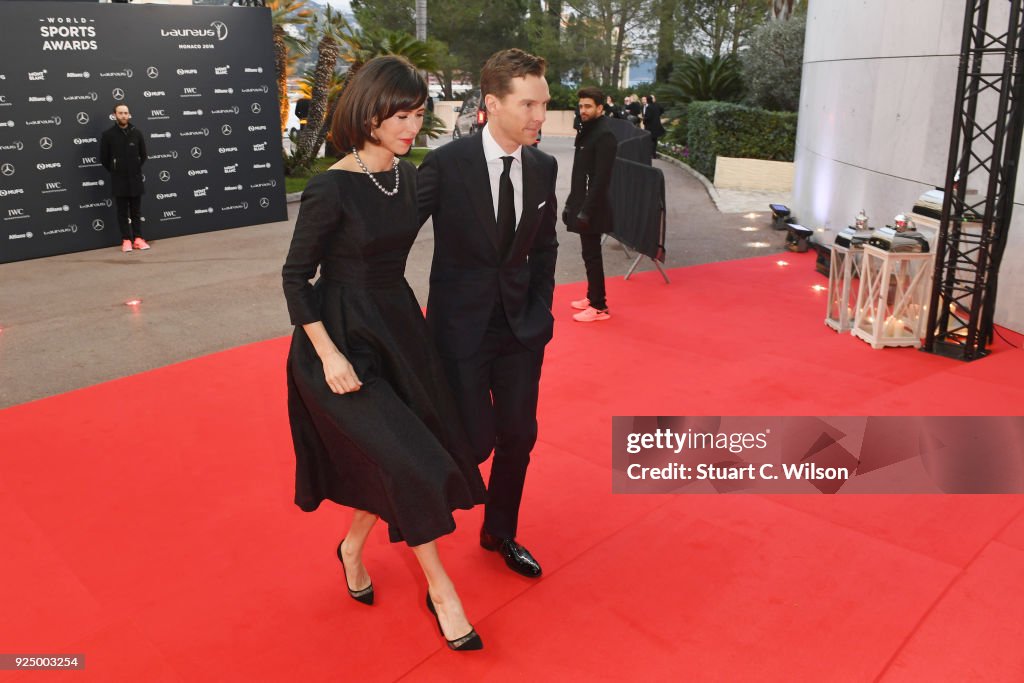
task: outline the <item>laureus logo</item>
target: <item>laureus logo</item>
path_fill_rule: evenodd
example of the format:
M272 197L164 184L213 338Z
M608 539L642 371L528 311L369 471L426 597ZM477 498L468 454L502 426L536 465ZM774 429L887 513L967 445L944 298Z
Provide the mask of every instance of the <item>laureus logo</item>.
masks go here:
M216 32L217 40L222 41L226 39L228 35L228 27L224 22L220 21L215 21L210 24Z

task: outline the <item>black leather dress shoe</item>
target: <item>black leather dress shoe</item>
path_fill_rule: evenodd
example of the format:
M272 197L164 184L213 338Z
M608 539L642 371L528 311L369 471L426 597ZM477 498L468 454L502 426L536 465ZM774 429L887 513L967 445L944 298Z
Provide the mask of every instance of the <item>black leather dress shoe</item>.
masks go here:
M481 529L480 540L481 546L487 550L499 552L504 559L507 566L513 571L529 578L537 578L541 576L542 570L539 564L527 549L518 543L512 538L498 538Z

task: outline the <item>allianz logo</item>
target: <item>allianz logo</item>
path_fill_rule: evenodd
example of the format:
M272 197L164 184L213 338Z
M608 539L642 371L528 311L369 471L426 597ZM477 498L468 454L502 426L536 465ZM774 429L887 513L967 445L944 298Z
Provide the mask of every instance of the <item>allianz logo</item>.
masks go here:
M244 69L244 73L263 73L263 71L262 67L247 67Z
M241 185L234 185L230 186L226 186L224 187L224 191L239 191L243 190L243 186Z
M155 197L159 200L174 198L178 197L177 193L158 193Z
M168 139L172 137L172 132L164 132L162 133L154 133L150 134L151 139L157 139L166 138Z
M27 233L13 234L9 234L9 240L22 239L30 239L34 237L34 234L31 232L25 232Z
M87 79L90 78L90 72L87 71L83 72L67 72L66 75L67 78L83 78Z
M269 169L272 165L268 162L265 163L255 164L254 163L252 168L255 169Z
M187 110L183 111L183 115L188 116L203 116L203 109L198 109L196 110Z
M28 102L32 103L33 102L52 102L53 98L50 94L45 96L32 96L28 97Z
M62 206L54 207L47 207L44 212L48 214L51 213L55 213L66 212L70 210L70 208L67 204Z
M210 208L200 209L196 209L194 212L195 215L208 214L213 214L213 210L211 206Z
M234 94L234 88L218 88L214 90L214 94Z
M105 185L105 181L101 179L93 181L85 181L82 183L82 187L101 187Z
M198 74L198 70L193 68L192 69L178 68L176 73L180 76L187 75L194 75Z

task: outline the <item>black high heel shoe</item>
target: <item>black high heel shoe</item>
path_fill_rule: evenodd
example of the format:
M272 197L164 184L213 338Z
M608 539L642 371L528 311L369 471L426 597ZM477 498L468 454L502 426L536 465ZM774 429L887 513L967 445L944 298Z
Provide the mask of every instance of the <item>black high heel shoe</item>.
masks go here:
M338 558L341 563L346 584L346 588L351 598L365 605L373 605L374 599L374 591L372 583L366 588L356 591L352 590L348 583L344 560L342 556L342 552L341 547L345 539L338 545L337 552Z
M426 604L429 610L435 617L439 631L451 650L462 651L481 650L483 647L483 641L472 627L469 633L457 639L451 640L446 639L438 616L428 591L426 598Z

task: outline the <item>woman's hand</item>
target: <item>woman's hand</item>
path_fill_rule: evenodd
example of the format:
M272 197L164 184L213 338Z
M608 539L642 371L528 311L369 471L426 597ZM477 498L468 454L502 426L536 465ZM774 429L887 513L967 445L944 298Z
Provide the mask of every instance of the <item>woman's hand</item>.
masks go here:
M337 394L341 394L358 391L362 384L349 361L340 352L336 351L326 355L322 360L326 382L331 390Z

